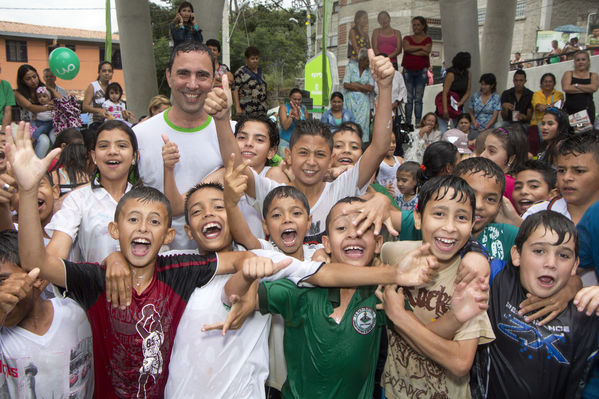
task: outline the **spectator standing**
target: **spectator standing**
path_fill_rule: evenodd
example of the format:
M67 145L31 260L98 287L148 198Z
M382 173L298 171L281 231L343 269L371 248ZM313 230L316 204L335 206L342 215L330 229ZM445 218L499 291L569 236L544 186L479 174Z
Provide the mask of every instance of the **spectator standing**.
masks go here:
M378 15L377 20L380 25L380 28L376 28L373 32L372 37L372 45L375 54L383 53L387 54L395 69L397 70L398 68L397 56L401 54L402 50L402 38L401 33L399 30L392 28L390 24L391 20L389 13L386 11L381 11Z
M557 40L553 40L551 44L552 45L552 49L549 53L549 57L550 56L547 60L549 64L557 63L561 61L562 59L561 55L563 50L559 48L559 44Z
M533 117L531 121L531 125L538 125L543 118L544 113L547 108L550 107L562 108L564 99L564 96L562 92L555 90L556 78L552 73L546 73L541 77L541 81L540 83L541 89L533 94L532 104L533 110Z
M421 16L417 16L412 19L412 26L413 34L405 37L402 42L402 46L404 53L402 61L402 65L404 69L403 76L408 95L405 110L407 123L411 125L412 117L413 110L416 124L421 120L422 114L422 99L427 79L427 69L430 65L429 55L432 48L432 39L427 36L428 26L425 18Z
M85 91L82 106L82 111L87 112L92 114L92 123L90 126L90 131L95 131L104 121L108 117L108 113L102 106L104 102L108 86L113 76L113 67L111 63L107 61L102 61L98 67L98 78L89 84Z
M439 125L443 133L447 130L450 118L449 115L449 108L450 104L448 99L450 92L456 93L458 97L458 101L457 106L460 112L463 106L470 96L471 84L471 73L469 70L471 63L471 55L467 52L458 52L452 60L452 65L447 71L443 85L442 98L442 111L439 117ZM457 122L455 119L453 125L455 126Z
M280 136L279 151L280 154L284 154L284 148L289 147L289 142L297 121L306 119L307 110L302 103L302 94L301 90L297 88L293 88L289 94L289 102L281 104L279 107L279 118L281 126Z
M259 66L259 51L256 47L250 46L245 50L245 57L246 65L239 68L234 74L233 95L233 99L237 115L265 115L268 109L267 100L267 85L264 79L262 70Z
M222 76L227 75L229 79L229 82L233 82L234 78L233 74L230 71L228 66L219 62L219 59L221 51L221 45L219 41L215 39L209 39L206 43L207 47L211 50L214 56L215 62L215 87L222 87Z
M2 132L4 132L4 127L8 125L12 122L12 106L16 105L14 94L11 86L9 82L5 80L0 79L0 127ZM1 67L0 72L1 74Z
M57 85L56 84L56 77L50 68L45 68L43 71L43 79L47 87L52 89L56 91L61 97L66 97L69 95L68 94L67 90Z
M515 55L515 59L510 63L510 70L519 70L523 69L523 66L521 62L520 64L521 54L520 52L517 52L513 55Z
M597 74L589 71L590 67L590 57L587 51L578 51L574 56L574 71L565 71L561 83L563 91L566 93L565 110L569 115L571 115L586 109L592 125L595 120L595 105L593 99L593 95L599 88L599 78Z
M350 63L347 65L343 81L345 104L354 116L355 122L359 124L362 129L362 142L367 144L370 140L370 112L375 83L370 71L368 53L366 49L361 48L358 58L358 63Z
M533 92L525 87L526 81L526 72L520 69L513 74L513 87L504 91L501 95L501 115L505 124L518 123L528 124L532 116L532 102Z
M594 26L592 29L592 35L586 40L588 40L588 44L587 48L593 48L593 52L592 55L599 55L599 26Z
M354 24L348 34L348 57L350 60L350 64L353 60L357 62L360 49L364 48L368 50L371 46L368 34L368 13L363 10L358 10L354 16Z
M191 3L184 0L179 6L175 17L170 26L170 29L174 47L186 41L196 41L201 42L203 41L202 30L198 28L197 22L195 16L193 7Z

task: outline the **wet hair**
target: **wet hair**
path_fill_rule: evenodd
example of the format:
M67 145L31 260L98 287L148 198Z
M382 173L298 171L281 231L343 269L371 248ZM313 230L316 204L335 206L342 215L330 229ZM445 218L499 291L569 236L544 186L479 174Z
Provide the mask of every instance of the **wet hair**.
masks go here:
M188 210L189 204L191 198L196 192L200 190L209 188L214 189L220 191L224 193L224 189L222 185L218 183L212 182L207 182L203 183L200 183L191 188L185 195L184 210L185 221L189 226L189 208Z
M358 20L365 15L367 16L368 15L367 11L363 10L357 10L354 16L354 26L357 26L358 24Z
M446 141L438 141L429 145L426 149L423 155L422 167L422 178L425 180L438 176L448 165L455 165L458 154L458 148L453 144Z
M305 209L308 216L310 215L310 208L309 203L305 195L299 190L293 186L289 186L283 185L284 186L279 186L270 191L265 198L263 204L263 218L266 219L272 203L276 199L287 198L291 198L300 201Z
M132 147L133 156L136 163L130 166L127 182L128 182L134 186L138 186L142 185L139 170L139 148L136 136L132 129L125 123L119 120L109 120L100 125L94 135L92 148L95 148L99 137L104 131L119 130L127 134ZM100 187L100 182L101 174L96 164L92 173L91 184L92 189Z
M123 94L123 90L121 85L117 82L113 82L108 85L106 90L105 93L105 98L106 100L110 100L110 93L111 91L115 91L119 93L119 101Z
M488 134L493 136L501 142L507 154L508 161L514 155L514 159L509 167L508 173L513 173L513 171L519 169L524 162L528 159L528 138L520 124L512 124L506 128L502 127L491 130Z
M55 141L51 149L59 148L63 144L68 145L74 141L78 141L84 144L84 138L82 133L78 129L74 128L66 128L59 133L56 137Z
M448 175L433 178L426 182L421 188L418 194L418 201L416 211L423 214L427 204L430 200L438 201L444 199L449 200L453 200L457 199L458 202L464 202L469 203L472 209L472 219L474 219L474 214L476 206L476 199L475 192L465 180L456 176ZM450 189L453 189L453 194L448 197Z
M530 159L523 163L523 164L517 171L516 169L516 174L529 170L537 172L541 175L543 180L548 186L550 190L556 187L557 179L556 169L550 165L544 162L534 159Z
M423 16L417 16L413 18L412 19L411 21L417 20L418 21L424 26L423 31L426 35L428 32L428 24L426 20Z
M526 80L526 76L527 76L525 71L521 69L517 69L514 73L514 76L519 75L523 75Z
M495 92L496 90L497 81L495 75L491 73L484 73L486 74L482 74L480 78L479 83L484 83L491 86L491 92Z
M216 47L219 53L221 52L221 45L219 41L215 39L210 39L206 41L206 46Z
M519 253L521 253L524 244L528 239L538 228L542 227L545 231L549 230L557 234L558 238L556 242L552 244L556 246L569 241L573 239L575 246L575 254L578 258L579 248L578 233L576 227L572 221L562 214L549 210L544 210L533 214L526 218L522 223L516 236L514 243Z
M559 143L572 135L571 129L568 116L563 110L554 107L550 107L545 110L544 115L553 115L556 120L558 125L556 137L548 143L548 141L544 141L541 148L545 153L544 160L550 164L555 164L557 159Z
M88 152L84 143L79 143L76 142L67 144L60 154L59 160L51 171L56 171L61 167L65 170L70 182L73 183L77 182L81 176L89 176L88 167Z
M452 66L459 71L465 71L470 68L471 64L471 54L468 52L459 52L453 57L452 62Z
M323 138L327 143L331 152L333 147L333 139L329 127L318 119L310 119L304 120L297 121L294 131L292 133L289 143L289 148L291 151L295 144L301 137L306 135L315 136L319 136Z
M167 70L171 71L176 57L181 53L188 53L193 52L206 53L210 58L212 66L212 73L214 76L215 68L215 59L213 54L210 50L205 44L195 41L186 41L174 47L169 59L167 66Z
M34 67L28 64L23 64L18 68L17 75L17 92L27 99L29 99L32 103L37 104L37 98L35 95L32 97L30 96L31 90L25 83L23 79L26 74L31 71L35 72L38 78L38 82L39 82L38 86L46 86L41 80L37 71Z
M360 125L354 122L348 121L344 122L342 122L337 128L333 135L334 137L334 135L343 131L349 131L355 133L358 137L360 141L361 144L362 142L362 129Z
M234 134L236 137L243 127L247 122L258 122L262 123L267 126L269 141L269 148L275 148L279 146L280 140L279 131L276 124L269 118L265 115L242 115L238 120L235 126Z
M98 75L96 79L97 80L101 79L100 78L100 72L103 66L107 64L110 65L111 69L114 70L113 64L111 62L107 61L103 61L99 63L98 68Z
M572 135L561 141L557 147L557 154L563 156L572 155L576 157L583 154L592 154L595 161L599 167L599 139L593 132L587 132L579 134Z
M410 173L416 182L415 193L418 193L420 187L424 184L424 180L422 180L422 176L420 166L417 162L411 161L406 161L401 164L397 170L396 175L397 177L400 172L406 172Z
M331 94L330 98L331 102L334 98L338 98L342 101L344 101L343 93L336 91Z
M18 234L16 230L7 230L9 229L0 231L0 263L12 263L16 265L20 266L20 261L18 247Z
M438 129L439 127L438 120L438 116L433 112L428 112L422 117L418 126L419 127L424 127L424 121L425 121L427 117L431 115L435 117L435 124L434 129Z
M248 46L250 47L247 47L244 53L245 58L248 59L253 56L259 56L260 54L260 53L257 47L253 46Z
M167 226L171 228L172 218L172 211L170 202L162 192L154 188L147 186L135 187L123 195L119 201L115 210L114 221L118 222L120 214L127 201L132 200L136 200L145 204L150 203L160 203L165 205L167 209Z
M554 74L552 73L546 73L544 74L543 74L540 80L540 85L542 85L543 80L547 77L551 77L553 80L554 85L556 82L556 78Z
M152 110L162 105L166 105L171 106L171 102L170 101L166 96L162 95L157 95L153 97L152 98L148 106L148 115L152 116L154 115Z
M303 96L303 95L302 91L298 88L292 88L289 93L289 99L293 94L298 93Z
M357 202L364 203L367 201L363 199L358 197L352 196L348 196L337 201L331 208L326 218L325 223L325 231L324 235L329 235L329 225L331 221L331 216L334 209L336 207L341 204L352 204L350 203Z
M499 166L494 162L486 158L480 157L473 157L462 160L455 168L453 174L456 176L462 177L473 174L482 173L484 177L494 178L500 186L500 194L503 195L506 183L505 175Z

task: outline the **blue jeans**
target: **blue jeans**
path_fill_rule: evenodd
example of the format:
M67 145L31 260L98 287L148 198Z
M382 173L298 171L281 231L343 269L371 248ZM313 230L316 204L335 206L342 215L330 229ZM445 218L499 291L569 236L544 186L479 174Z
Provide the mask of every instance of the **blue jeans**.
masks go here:
M422 100L427 79L427 69L424 68L420 70L408 70L404 69L403 76L407 91L407 102L405 106L406 121L410 124L412 123L412 110L414 110L414 115L415 119L414 124L416 125L421 121L423 104Z
M53 121L44 121L36 120L31 123L36 128L32 134L32 140L35 140L35 152L38 158L43 158L47 153L50 147L51 142L50 138L50 134L53 128Z

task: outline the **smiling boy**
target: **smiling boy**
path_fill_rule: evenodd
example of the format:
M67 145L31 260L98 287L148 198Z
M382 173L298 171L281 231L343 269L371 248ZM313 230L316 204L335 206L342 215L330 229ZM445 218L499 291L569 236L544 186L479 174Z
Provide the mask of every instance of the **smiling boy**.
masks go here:
M512 198L517 211L521 215L536 203L548 200L555 196L557 192L556 185L556 171L552 166L537 160L527 160L517 172L515 176L514 188Z
M528 321L518 313L519 303L526 299L528 292L543 299L552 296L565 287L570 277L574 275L579 262L578 255L578 236L574 224L561 214L551 211L541 211L529 217L523 222L512 250L512 262L499 273L492 283L488 314L497 339L480 350L477 356L477 366L473 370L477 377L473 386L473 396L483 398L537 398L541 399L574 398L580 395L588 369L591 353L596 350L599 327L596 316L589 317L578 311L571 302L554 320L541 327L536 321Z

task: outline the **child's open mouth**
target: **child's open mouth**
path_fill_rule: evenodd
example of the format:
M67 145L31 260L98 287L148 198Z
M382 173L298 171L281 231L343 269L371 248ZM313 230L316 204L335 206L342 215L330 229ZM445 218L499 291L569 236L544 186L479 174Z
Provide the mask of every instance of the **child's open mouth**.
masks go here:
M555 281L553 277L549 276L540 276L538 279L539 283L542 287L549 288L553 287Z
M43 206L44 208L45 203L46 203L44 199L38 198L37 202L38 204L38 211L42 210Z
M150 249L151 243L148 239L141 238L137 238L132 241L131 246L131 251L133 255L142 257L148 254Z
M218 223L214 222L210 222L203 226L202 231L202 233L206 238L211 239L215 238L219 236L222 230L222 226Z
M364 253L364 248L360 246L354 245L350 246L348 246L343 248L344 253L347 257L352 258L361 258Z
M288 247L292 247L296 242L297 237L297 233L295 230L291 229L287 229L282 232L281 237L284 246Z
M525 199L518 201L518 204L523 211L524 211L531 207L533 203L533 201Z
M345 158L340 158L338 159L338 163L345 165L352 165L354 163L352 159L344 157Z
M455 246L458 240L446 238L435 238L434 241L436 247L442 251L447 252L451 251Z

